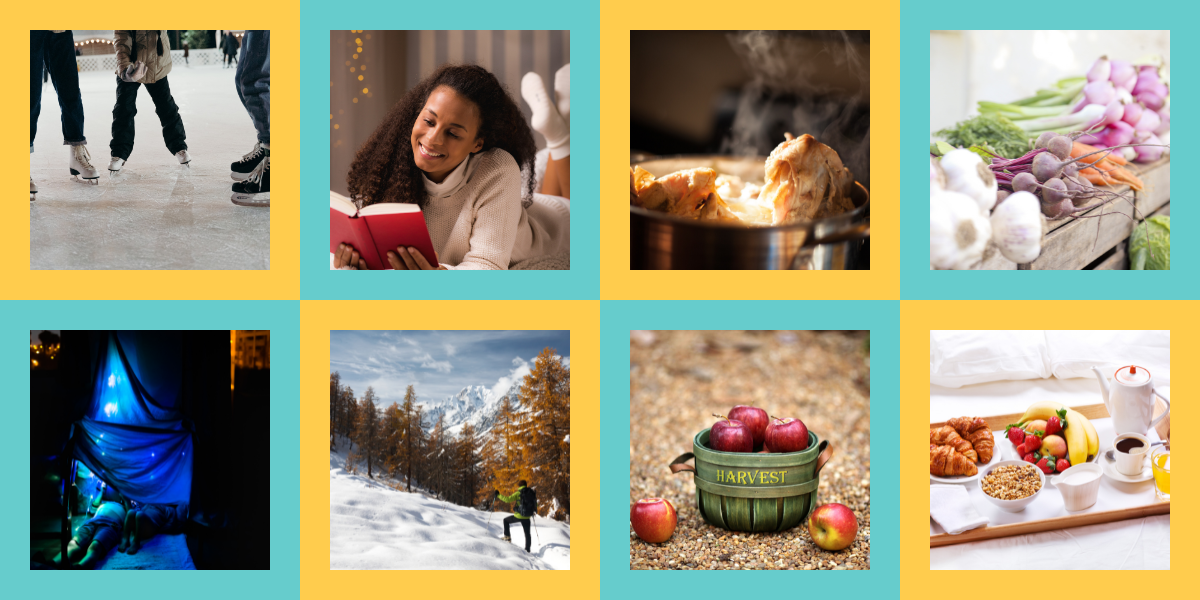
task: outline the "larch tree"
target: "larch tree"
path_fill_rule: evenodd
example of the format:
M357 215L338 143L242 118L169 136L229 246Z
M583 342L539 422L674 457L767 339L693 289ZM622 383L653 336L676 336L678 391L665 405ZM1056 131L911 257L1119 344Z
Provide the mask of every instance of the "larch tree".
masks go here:
M356 442L355 429L358 419L358 403L355 398L354 393L351 387L347 385L343 387L343 393L342 400L344 412L342 422L342 429L341 434L347 438L350 442L351 450Z
M335 371L330 376L330 451L336 450L336 437L338 421L340 414L341 389L340 378L340 374Z
M568 439L570 431L570 408L569 371L555 350L547 347L537 357L533 368L523 381L520 393L528 408L528 424L522 436L526 444L527 460L537 468L534 478L542 488L550 493L543 496L548 500L553 499L569 515L570 507L570 445Z
M368 478L373 477L372 470L373 461L376 455L378 446L379 420L375 404L376 397L372 387L368 387L359 407L356 431L356 436L360 449L360 453L366 457L368 466Z
M403 427L401 410L398 404L394 402L385 409L379 432L380 446L379 456L388 473L394 478L401 471L401 447L403 436Z

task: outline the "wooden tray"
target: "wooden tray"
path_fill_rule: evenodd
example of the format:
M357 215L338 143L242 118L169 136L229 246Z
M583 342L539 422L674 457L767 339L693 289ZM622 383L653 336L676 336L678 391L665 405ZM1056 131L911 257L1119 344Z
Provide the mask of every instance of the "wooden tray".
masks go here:
M977 528L957 535L939 534L930 536L930 548L998 538L1104 523L1170 513L1170 502L1155 502L1151 504L1123 509L1064 516L1048 519ZM1018 421L1023 413L983 417L992 431L1003 430L1007 425ZM1111 417L1104 404L1070 407L1089 419L1100 419ZM1155 427L1160 439L1170 441L1170 415L1166 415ZM1155 418L1166 410L1166 406L1160 399L1156 399ZM942 427L946 422L930 423L931 428Z

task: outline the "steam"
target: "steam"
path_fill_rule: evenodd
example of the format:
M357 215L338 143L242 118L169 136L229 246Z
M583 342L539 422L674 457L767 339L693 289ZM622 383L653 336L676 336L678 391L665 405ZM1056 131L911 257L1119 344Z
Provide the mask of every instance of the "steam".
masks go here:
M721 152L741 156L764 156L782 141L784 130L798 136L807 133L836 151L858 180L869 186L869 146L870 140L869 107L870 73L869 56L863 50L864 44L856 43L846 31L812 32L802 35L774 32L753 31L727 34L727 38L733 49L742 59L753 79L741 89L730 133L722 143Z

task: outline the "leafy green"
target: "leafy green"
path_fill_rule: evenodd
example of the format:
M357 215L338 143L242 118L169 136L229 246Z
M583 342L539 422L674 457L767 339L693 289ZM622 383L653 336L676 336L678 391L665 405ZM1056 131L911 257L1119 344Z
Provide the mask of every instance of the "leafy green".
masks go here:
M1131 236L1129 244L1129 249L1131 256L1131 268L1135 270L1170 270L1170 217L1160 215L1151 217L1136 227Z
M985 146L995 150L996 154L1005 158L1016 158L1026 153L1029 148L1029 139L1025 131L1003 116L992 113L977 116L958 123L953 127L938 131L936 135L943 137L952 145L962 147Z

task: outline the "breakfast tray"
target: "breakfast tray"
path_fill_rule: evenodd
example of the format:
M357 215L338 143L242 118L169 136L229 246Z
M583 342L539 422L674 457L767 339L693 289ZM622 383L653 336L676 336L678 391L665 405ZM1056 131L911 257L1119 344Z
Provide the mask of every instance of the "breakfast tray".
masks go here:
M930 534L930 548L1013 536L1104 523L1170 513L1170 502L1154 501L1148 504L1112 510L1098 511L1023 522L984 526L956 535L944 534ZM1003 431L1007 425L1018 421L1023 413L983 417L992 431ZM1089 419L1105 419L1111 417L1103 404L1070 407ZM1170 440L1170 415L1166 415L1154 428L1161 440ZM1167 410L1166 404L1156 398L1155 417ZM946 422L930 423L931 428L942 427ZM1000 453L1002 442L998 442L996 451ZM1106 451L1102 442L1101 452Z

